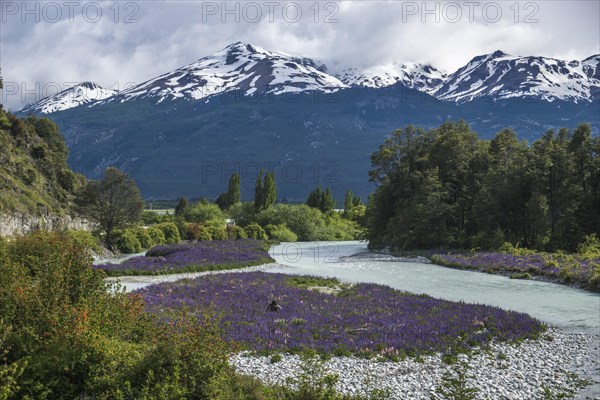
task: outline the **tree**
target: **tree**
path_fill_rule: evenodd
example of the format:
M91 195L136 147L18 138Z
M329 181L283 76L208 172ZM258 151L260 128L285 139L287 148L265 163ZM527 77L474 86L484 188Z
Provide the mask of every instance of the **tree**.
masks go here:
M344 212L347 214L351 212L354 207L354 197L355 197L352 191L352 190L349 189L346 193L345 197L344 206Z
M185 197L181 197L176 207L175 208L175 215L178 217L183 217L186 213L188 209L189 205L189 200Z
M98 224L105 234L105 239L108 244L112 245L113 234L114 230L134 224L140 220L144 206L144 202L139 190L131 177L116 168L111 167L106 169L104 177L100 180L88 182L76 198L76 206L80 214Z
M323 194L320 204L320 210L324 213L326 213L333 210L335 206L336 203L331 191L328 187Z
M274 171L266 174L264 181L263 187L264 199L263 209L269 208L275 204L277 196L277 192L275 175Z
M263 210L264 198L263 179L263 175L264 171L261 169L259 172L255 185L254 205L257 211Z
M306 204L312 208L316 208L320 210L324 213L331 211L335 206L335 200L329 187L324 192L319 185L314 191L310 193L307 199Z
M277 192L275 176L275 172L268 173L263 177L263 170L261 169L257 178L255 189L255 202L254 200L255 209L258 211L264 210L274 205L276 201L277 196Z
M317 187L317 188L310 193L307 199L306 203L309 207L316 208L320 208L322 200L323 194L322 190L320 186Z
M241 202L240 178L239 174L235 173L229 178L228 188L226 192L220 194L217 199L216 202L222 210L228 209L235 204Z

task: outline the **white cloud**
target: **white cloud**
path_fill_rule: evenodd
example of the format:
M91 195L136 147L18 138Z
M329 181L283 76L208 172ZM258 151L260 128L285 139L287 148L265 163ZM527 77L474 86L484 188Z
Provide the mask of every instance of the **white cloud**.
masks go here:
M159 1L134 3L120 2L119 23L114 20L113 2L100 2L104 16L96 23L87 22L81 15L82 1L71 23L67 19L54 23L32 21L32 15L22 24L20 12L8 16L7 2L20 6L22 2L2 1L3 18L0 36L0 64L5 83L19 85L19 93L2 98L9 108L18 109L23 105L23 90L32 90L37 81L42 85L52 82L62 83L92 80L106 86L121 86L130 82L141 82L219 50L228 44L238 40L257 44L268 49L316 58L326 62L332 68L351 65L366 66L393 61L414 61L431 62L436 66L451 72L468 62L472 57L500 49L508 53L522 55L540 55L569 59L581 59L600 52L599 1L543 1L518 3L519 14L515 14L514 2L480 2L474 9L474 22L469 21L469 8L462 2L427 2L426 7L430 10L437 7L440 22L435 21L435 15L423 13L423 2L365 1L319 2L317 21L313 2L302 2L302 16L298 22L292 22L294 8L289 6L287 15L283 12L284 2L277 6L270 22L267 4L258 0L263 19L258 23L243 22L243 11L251 12L250 2L238 3L240 22L235 23L235 16L218 9L215 15L207 13L214 6L221 8L222 2L175 2ZM444 20L444 9L448 18L454 18L453 4L460 4L461 18L453 23ZM135 10L132 5L140 6L135 15L139 23L122 23L126 15ZM324 18L334 10L337 22L325 23ZM503 14L497 23L490 22L499 7ZM537 23L524 23L525 18L533 12ZM33 93L24 100L35 100Z

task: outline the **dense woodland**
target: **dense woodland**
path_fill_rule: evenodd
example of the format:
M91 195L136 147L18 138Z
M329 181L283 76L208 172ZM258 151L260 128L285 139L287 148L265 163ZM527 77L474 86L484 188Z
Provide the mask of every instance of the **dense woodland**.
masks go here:
M446 247L496 249L505 242L534 249L554 251L558 250L573 251L586 235L600 232L600 138L592 136L590 124L582 124L572 131L565 129L548 131L530 145L517 139L516 133L510 129L504 129L491 140L481 140L465 122L448 122L435 129L428 131L411 126L395 131L373 155L370 179L379 185L371 197L367 211L368 239L372 248L392 247L398 250Z

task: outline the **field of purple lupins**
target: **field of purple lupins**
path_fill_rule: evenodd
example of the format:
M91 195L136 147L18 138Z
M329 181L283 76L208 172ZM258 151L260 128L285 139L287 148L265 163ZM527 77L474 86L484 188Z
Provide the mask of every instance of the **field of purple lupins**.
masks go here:
M95 264L94 268L103 270L110 276L141 275L156 275L189 272L195 272L241 268L268 263L273 261L268 253L266 244L262 241L250 239L242 240L226 240L204 241L191 243L157 246L151 249L143 256L134 257L120 263Z
M226 338L240 344L249 350L260 352L297 352L311 348L323 354L344 355L377 355L390 358L470 348L485 345L493 341L515 341L536 337L546 328L542 323L526 314L503 310L496 307L441 300L425 295L417 295L374 284L340 284L337 280L257 272L207 276L197 279L149 286L140 291L148 311L166 319L176 310L184 308L191 312L213 308L218 315ZM269 312L268 305L274 298L282 308L276 312Z
M508 273L512 278L531 279L534 275L561 283L577 286L596 292L600 291L600 258L591 258L578 255L570 255L554 253L524 252L477 252L465 254L436 254L429 257L434 263L454 268L478 270L491 273Z

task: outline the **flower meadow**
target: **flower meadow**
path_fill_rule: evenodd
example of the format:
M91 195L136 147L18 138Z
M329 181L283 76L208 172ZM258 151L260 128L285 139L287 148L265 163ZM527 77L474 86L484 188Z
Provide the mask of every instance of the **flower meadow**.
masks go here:
M513 341L535 337L545 329L545 325L526 314L503 310L497 307L440 300L427 296L398 291L386 286L362 283L351 286L343 286L342 290L332 294L293 285L294 277L288 275L259 272L249 272L207 276L200 278L150 286L139 291L145 301L147 311L167 320L175 310L183 308L193 313L213 308L218 315L226 339L239 343L249 350L260 352L298 352L311 349L323 354L346 355L350 354L392 357L458 350L487 344L491 341ZM283 308L277 312L267 312L267 306L274 297Z
M569 255L531 252L520 254L514 254L502 252L475 252L468 254L437 254L430 256L432 262L445 266L463 269L474 269L492 273L513 273L518 274L522 277L527 273L531 275L541 276L567 284L573 284L594 291L600 291L600 259L595 258L591 259L576 255Z
M146 255L131 258L121 263L110 263L94 265L95 268L104 270L110 276L139 275L153 275L188 272L195 272L215 270L240 268L268 263L274 260L269 256L267 245L259 240L246 239L244 240L220 240L206 241L182 244L157 246L149 250Z

